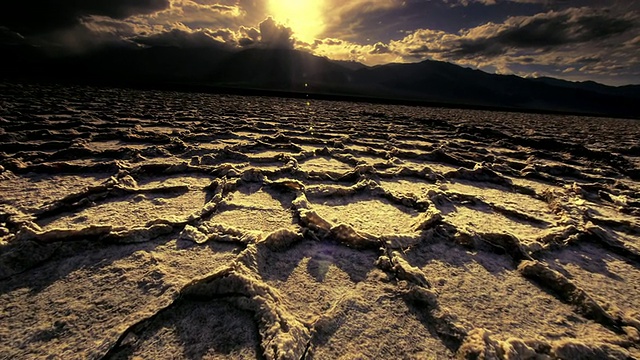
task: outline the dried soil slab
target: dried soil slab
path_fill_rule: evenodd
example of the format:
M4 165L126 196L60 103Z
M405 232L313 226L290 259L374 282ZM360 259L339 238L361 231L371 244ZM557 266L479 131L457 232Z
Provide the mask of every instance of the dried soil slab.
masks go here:
M356 152L365 153L369 151L368 147L369 148L375 148L372 146L368 146L351 144L350 145L346 145L344 148L347 150L353 151ZM375 150L385 150L383 149L379 148Z
M185 130L184 128L167 126L150 126L144 125L140 127L136 126L135 130L146 132L150 132L158 134L165 134L169 135L171 134L184 132Z
M626 233L618 231L611 230L608 235L611 235L614 240L617 240L627 244L628 245L632 248L635 248L640 254L640 236L636 235L630 235Z
M446 189L468 195L475 196L490 203L515 210L519 212L550 223L554 223L558 218L551 210L546 202L524 194L518 193L491 183L481 182L457 181L443 185Z
M417 357L435 354L442 358L451 357L451 353L436 336L430 333L429 325L421 322L420 317L411 310L400 296L392 295L397 285L390 282L388 275L374 266L378 254L372 251L358 251L339 244L305 241L283 252L272 252L262 248L258 258L258 270L262 278L270 285L278 289L282 297L282 305L306 323L315 324L316 333L311 354L315 359L370 358L392 357L398 354L413 354Z
M252 184L243 184L238 189L227 196L225 200L230 204L259 209L263 209L286 208L290 207L293 196L292 194L278 193L266 190L258 183L254 183Z
M142 158L138 160L132 161L134 160L123 160L123 163L128 164L131 168L135 167L147 165L182 165L188 163L188 160L177 157L172 156L170 157L148 157Z
M547 229L547 226L525 220L513 219L495 212L489 208L484 206L477 206L473 207L465 206L448 206L441 209L445 220L458 228L476 233L508 233L514 235L523 243L528 243L533 241L543 235Z
M33 211L38 209L44 205L63 198L68 195L79 193L89 187L97 186L104 182L111 175L103 174L61 175L43 175L30 174L21 176L15 175L11 176L0 181L0 202L5 202L23 211Z
M178 222L185 221L189 216L203 207L206 200L206 193L202 191L189 191L183 194L143 194L131 195L112 201L108 201L82 210L75 213L49 219L45 219L39 222L43 229L74 229L94 225L110 225L116 227L125 227L129 228L143 226L151 220L163 219Z
M640 321L640 278L640 270L636 264L630 263L625 259L593 244L583 243L546 254L544 258L550 267L562 273L576 285L584 290L602 304L611 304L620 308L625 312L635 312L636 319Z
M300 168L304 171L309 172L332 173L345 173L353 170L353 167L347 164L337 160L330 157L315 157L304 161L299 164Z
M265 233L269 233L281 229L286 228L294 230L298 228L293 219L293 215L291 211L276 209L269 209L253 210L241 209L235 210L224 210L215 214L211 217L210 222L225 225L234 228L246 231L261 231Z
M310 199L311 208L316 211L322 218L335 224L344 223L350 225L357 230L364 231L374 235L410 233L414 230L411 229L419 213L413 209L398 205L392 204L385 199L373 197L365 195L357 195L355 196L350 196L327 199Z
M93 141L86 144L87 147L92 150L97 151L119 150L125 148L135 149L140 150L144 150L150 146L147 144L141 144L125 142L120 141L116 140L111 140L109 141Z
M191 145L195 146L200 149L207 150L221 150L225 148L226 147L240 143L239 141L231 143L227 142L219 141L214 141L210 142L200 142Z
M144 178L137 181L138 185L142 188L156 188L188 185L197 188L203 188L211 184L213 177L202 175L169 175L171 176L156 177Z
M505 340L510 337L529 339L543 337L552 340L568 338L589 342L616 340L616 334L598 324L588 320L575 313L573 308L554 297L520 275L514 267L510 258L482 252L472 253L457 246L444 243L438 243L429 245L422 245L409 251L405 256L411 265L419 267L434 285L439 294L438 300L441 307L446 308L470 328L484 328L492 332L496 340Z
M424 180L417 179L405 179L400 178L393 180L381 180L380 183L382 187L388 190L399 193L407 195L414 195L419 198L423 196L431 189L435 190L440 188L436 185L431 183Z
M308 322L312 322L325 313L344 297L356 292L356 286L365 280L371 281L375 280L375 276L383 276L375 266L377 255L372 251L360 251L352 249L340 244L308 241L303 241L282 252L272 251L266 248L261 248L258 255L258 271L263 280L268 284L280 290L286 299L284 305L297 317Z
M369 155L356 154L358 155L353 155L355 159L359 161L361 163L359 164L372 165L383 164L387 162L388 160L383 157L379 156Z
M49 262L43 266L18 275L0 284L0 336L3 340L0 346L0 358L39 358L54 354L62 358L98 358L105 353L125 329L168 305L175 299L180 288L192 280L225 265L235 257L235 246L221 245L181 249L177 247L175 240L155 248L153 244L108 247L79 253L75 256Z
M459 169L459 166L452 165L443 163L429 161L425 161L413 159L404 159L397 165L402 166L412 170L420 171L427 167L437 173L442 174Z
M277 195L264 191L259 183L241 187L238 191L229 194L225 202L233 206L229 207L224 206L211 217L210 222L226 225L241 230L256 230L268 233L283 228L296 229L297 226L290 208L293 196L285 194Z
M266 150L251 152L246 155L248 155L253 158L274 158L280 155L291 155L289 156L301 154L300 153L292 150L283 149L281 150Z
M555 185L541 181L539 181L525 178L507 177L510 181L511 180L514 185L522 186L527 187L535 191L539 195L543 194L546 191L558 191L563 192L564 188L561 186Z
M268 135L264 134L255 132L241 131L233 131L234 134L241 138L247 138L253 140L255 140Z
M403 140L402 143L405 144L415 147L429 148L432 147L438 143L434 142L422 140Z
M362 286L358 290L358 294L351 298L345 298L339 308L322 329L317 338L313 353L314 359L360 359L395 358L400 357L410 359L448 359L453 358L453 353L437 336L428 320L422 320L418 314L401 299L381 298L376 298L373 293L381 291L376 286Z
M136 334L134 343L114 354L113 359L174 359L178 358L193 359L259 359L261 352L257 325L253 318L253 314L247 311L237 309L223 300L202 301L182 301L176 306L162 313L152 321L147 329L141 334Z
M640 218L632 215L628 215L618 211L615 207L603 204L597 204L593 202L587 201L582 205L590 210L590 215L596 218L602 219L611 220L616 222L627 223L639 229L640 229Z

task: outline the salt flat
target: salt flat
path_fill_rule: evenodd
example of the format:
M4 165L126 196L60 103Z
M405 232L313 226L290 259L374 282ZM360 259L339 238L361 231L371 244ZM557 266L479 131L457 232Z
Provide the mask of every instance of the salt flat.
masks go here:
M0 358L129 359L370 359L385 358L446 359L640 359L640 151L640 122L630 120L447 109L155 91L45 85L0 84Z

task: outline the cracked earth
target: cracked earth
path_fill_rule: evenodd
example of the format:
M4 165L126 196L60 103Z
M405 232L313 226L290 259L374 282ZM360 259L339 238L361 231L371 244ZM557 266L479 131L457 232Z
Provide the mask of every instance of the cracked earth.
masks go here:
M640 123L629 120L378 105L286 99L44 85L1 84L0 97L0 358L123 359L393 359L636 359L640 353Z

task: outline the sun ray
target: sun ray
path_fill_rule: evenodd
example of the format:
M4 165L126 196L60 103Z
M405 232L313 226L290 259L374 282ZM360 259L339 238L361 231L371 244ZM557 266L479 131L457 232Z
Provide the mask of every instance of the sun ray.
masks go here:
M294 36L300 40L307 42L311 42L324 31L325 26L324 19L324 14L323 10L324 0L270 0L268 8L269 14L277 21L289 27L293 30Z

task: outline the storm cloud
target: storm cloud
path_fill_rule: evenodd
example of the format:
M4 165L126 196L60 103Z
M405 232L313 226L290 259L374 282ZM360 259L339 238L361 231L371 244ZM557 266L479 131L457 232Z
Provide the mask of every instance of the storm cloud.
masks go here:
M218 47L224 47L224 42L215 39L222 34L219 32L212 32L203 30L190 32L185 30L173 29L172 30L147 36L141 36L131 39L136 43L152 47L166 47L189 48Z
M452 51L461 56L481 54L488 55L495 55L503 53L509 48L546 48L588 42L620 34L630 30L637 26L637 19L625 18L617 18L587 8L571 9L559 12L552 11L528 17L513 17L508 19L502 24L487 24L462 33L458 48Z
M605 11L600 11L590 8L571 8L561 11L551 11L530 16L509 17L502 23L488 23L469 29L464 29L454 34L437 30L419 29L399 41L391 41L391 46L396 52L414 57L429 56L448 60L464 59L493 58L515 53L530 52L538 54L545 53L582 44L592 44L626 34L632 34L640 27L637 15L629 15L625 17L617 17Z
M92 15L99 15L106 16L116 19L122 19L133 15L152 13L169 7L169 0L84 0L80 1L72 0L7 0L0 5L0 24L12 30L25 35L37 34L72 26L79 23L82 17Z
M613 0L607 3L597 0L357 0L352 1L322 0L321 18L322 30L304 40L297 36L295 24L270 13L269 1L236 0L9 0L0 5L0 47L27 44L59 54L78 54L108 46L199 48L218 47L234 50L255 47L296 49L338 60L351 60L373 65L395 62L414 62L428 59L446 61L487 71L523 75L535 73L558 74L597 74L605 76L607 69L616 69L610 73L626 83L632 75L640 83L640 0Z
M285 26L277 23L273 18L269 17L259 25L262 43L268 47L279 48L293 48L294 43L292 37L293 33L291 28Z

